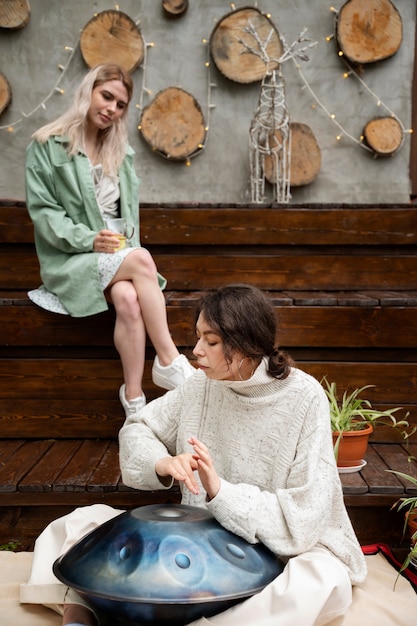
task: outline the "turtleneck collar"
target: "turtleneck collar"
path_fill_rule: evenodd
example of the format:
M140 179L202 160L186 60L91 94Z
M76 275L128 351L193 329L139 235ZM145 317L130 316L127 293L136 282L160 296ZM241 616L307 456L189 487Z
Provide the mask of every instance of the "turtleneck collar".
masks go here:
M238 395L255 398L259 398L271 395L277 392L278 389L281 388L287 384L287 379L281 380L275 378L269 374L267 370L268 364L268 358L265 357L248 380L240 381L231 381L225 380L212 382L229 388Z

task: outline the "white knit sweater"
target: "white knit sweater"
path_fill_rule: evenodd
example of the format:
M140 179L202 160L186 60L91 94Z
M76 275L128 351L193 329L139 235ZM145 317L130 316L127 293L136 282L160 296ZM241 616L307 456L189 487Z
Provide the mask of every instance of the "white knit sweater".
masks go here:
M155 472L155 463L168 453L172 455L193 451L187 440L194 435L208 447L222 485L215 498L207 503L203 487L199 496L195 496L182 486L182 504L207 507L221 525L252 543L262 542L278 555L287 558L304 552L316 545L325 547L344 564L353 583L361 583L366 575L365 560L346 511L332 446L328 400L319 382L301 370L293 368L287 380L277 380L270 376L263 361L249 381L211 381L200 370L178 388L151 402L134 417L127 419L119 435L121 467L123 482L130 487L147 490L164 488Z

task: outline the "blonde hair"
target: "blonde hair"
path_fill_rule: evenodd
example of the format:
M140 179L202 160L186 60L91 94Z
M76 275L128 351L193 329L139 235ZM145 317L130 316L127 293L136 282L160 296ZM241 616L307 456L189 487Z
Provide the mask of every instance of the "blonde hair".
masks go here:
M95 88L106 82L114 80L121 81L127 90L129 103L133 92L133 83L129 73L117 64L101 64L89 71L76 91L72 106L63 114L54 121L43 126L33 134L32 138L41 143L45 143L53 135L67 136L68 140L67 152L71 156L75 155L83 146L85 124L91 101L92 93ZM100 160L105 174L116 175L125 155L128 142L127 119L128 106L126 107L121 117L111 127L99 131L100 151Z

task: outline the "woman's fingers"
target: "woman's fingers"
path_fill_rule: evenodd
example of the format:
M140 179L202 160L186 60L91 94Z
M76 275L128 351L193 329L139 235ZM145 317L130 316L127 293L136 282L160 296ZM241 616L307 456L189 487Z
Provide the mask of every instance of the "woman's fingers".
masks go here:
M94 241L94 251L99 252L104 252L111 253L115 251L119 246L120 242L115 233L111 231L107 230L101 230L97 235Z
M155 469L158 475L163 476L171 476L176 480L184 483L189 490L197 496L199 492L199 487L194 473L197 468L197 463L192 454L186 453L172 457L166 457L162 459L156 464Z

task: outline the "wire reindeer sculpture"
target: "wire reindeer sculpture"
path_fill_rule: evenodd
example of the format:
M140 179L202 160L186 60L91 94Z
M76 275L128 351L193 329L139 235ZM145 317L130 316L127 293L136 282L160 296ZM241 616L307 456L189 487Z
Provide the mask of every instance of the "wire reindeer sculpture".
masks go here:
M305 28L291 46L286 45L285 39L281 35L281 40L284 52L279 59L270 59L267 48L274 32L273 28L263 42L252 24L250 20L244 29L256 42L256 49L240 38L238 40L244 47L242 54L247 53L253 54L262 59L267 68L261 84L257 107L251 122L249 135L250 139L250 169L251 203L265 203L265 163L268 158L272 165L272 174L271 178L274 182L274 200L278 203L288 203L291 197L290 188L291 153L291 132L289 111L286 103L285 84L281 69L281 64L290 59L309 60L307 50L317 44L305 36Z

